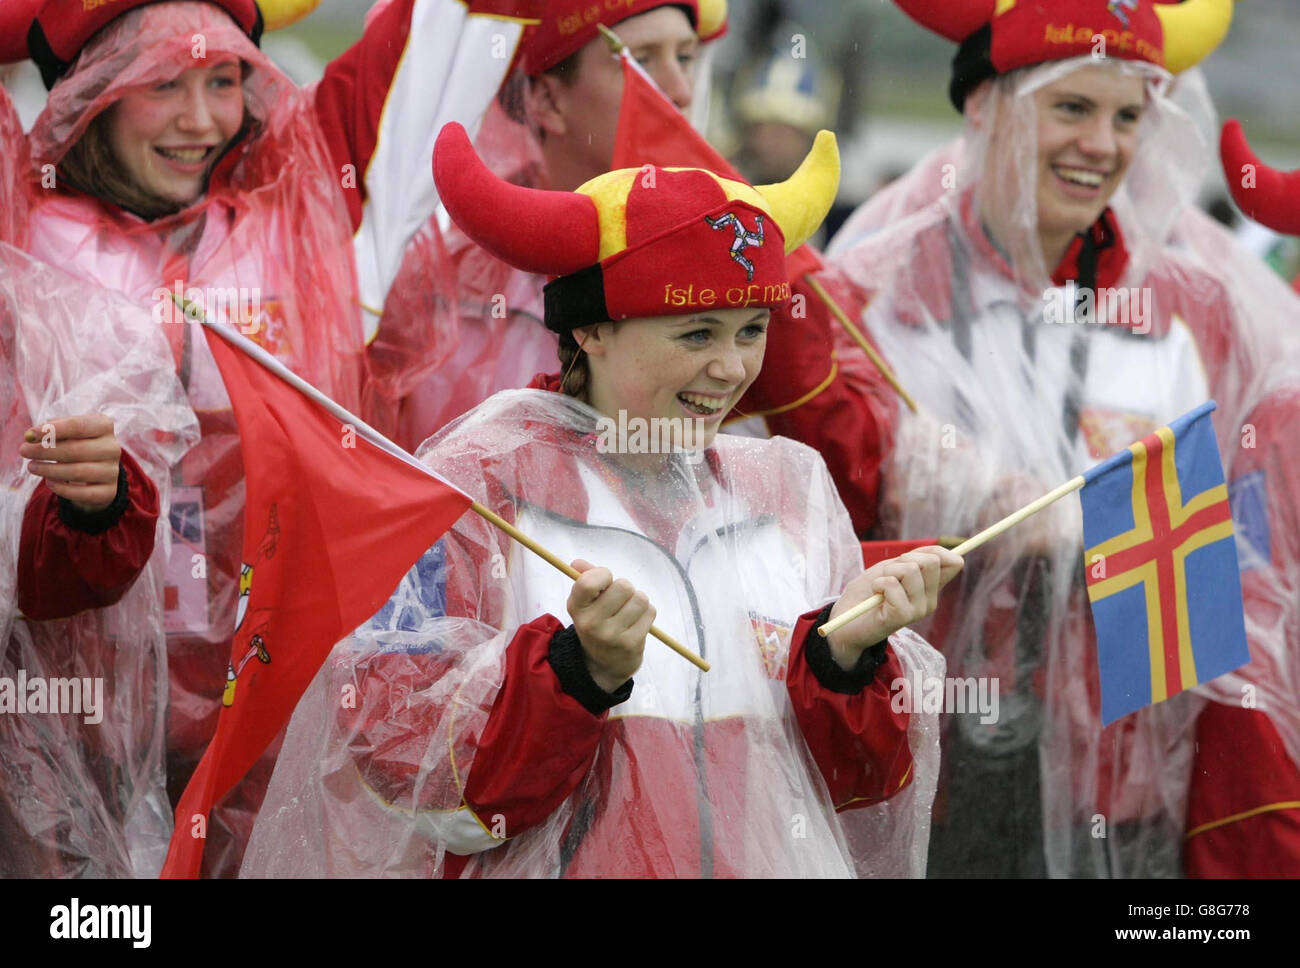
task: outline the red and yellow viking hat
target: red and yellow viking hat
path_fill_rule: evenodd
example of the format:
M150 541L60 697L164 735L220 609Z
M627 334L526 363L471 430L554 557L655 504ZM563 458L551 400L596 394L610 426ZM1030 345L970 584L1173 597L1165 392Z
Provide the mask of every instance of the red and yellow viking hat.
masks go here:
M158 0L3 0L0 20L0 63L12 63L31 57L40 69L47 88L51 88L73 63L86 43L107 24L132 10ZM274 30L286 26L307 15L319 4L318 0L206 0L225 10L254 44L259 43L263 30Z
M701 41L713 40L723 35L727 27L726 0L547 0L540 22L528 29L522 44L521 61L525 74L535 75L550 69L583 47L598 35L598 23L611 28L624 20L662 6L678 6L685 11Z
M1252 219L1280 233L1300 236L1300 170L1287 173L1273 169L1263 164L1251 149L1239 122L1233 118L1225 124L1221 137L1221 155L1226 181L1239 207Z
M835 197L839 179L839 158L834 134L822 130L800 168L783 183L754 187L701 169L644 167L606 172L572 192L532 190L502 181L483 164L461 124L445 125L435 145L434 174L441 201L459 227L485 249L516 268L553 277L544 289L546 327L561 333L590 324L631 318L689 314L711 309L782 306L791 295L785 257L816 231Z
M1105 38L1104 56L1152 63L1176 74L1199 63L1224 40L1232 18L1234 0L1004 0L895 0L896 5L921 25L961 45L954 60L950 97L960 111L968 94L983 80L1021 68L1098 52L1098 37Z

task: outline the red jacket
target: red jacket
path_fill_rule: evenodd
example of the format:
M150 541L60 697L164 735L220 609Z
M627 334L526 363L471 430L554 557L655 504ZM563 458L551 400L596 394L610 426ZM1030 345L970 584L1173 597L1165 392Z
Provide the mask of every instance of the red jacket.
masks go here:
M1300 773L1279 731L1279 724L1294 730L1300 633L1300 441L1293 428L1300 411L1300 390L1293 386L1272 393L1249 414L1243 426L1253 428L1255 446L1236 448L1236 460L1227 468L1242 570L1242 585L1252 652L1264 680L1250 687L1233 683L1234 704L1211 702L1197 721L1195 758L1189 793L1184 857L1187 873L1193 876L1300 876ZM1269 641L1289 644L1280 663L1260 645Z
M208 57L234 56L249 67L243 86L253 126L215 167L204 198L181 212L149 222L65 186L49 192L30 179L32 251L147 305L171 340L176 366L202 427L203 438L172 471L173 539L165 590L171 694L168 713L169 792L177 797L213 732L224 684L234 620L242 525L244 461L274 456L242 454L224 386L200 332L171 311L170 293L199 291L210 319L239 325L288 366L355 413L367 397L366 307L381 305L404 242L434 206L431 158L436 125L452 118L472 124L490 100L509 62L484 56L484 49L517 42L523 26L493 3L476 2L472 11L452 0L395 0L374 12L361 39L328 66L320 84L300 91L220 12L201 4L154 4L134 10L103 28L87 55L56 85L26 144L9 145L11 158L60 159L91 118L128 92L172 77L178 50L187 60L192 32L204 34ZM206 870L232 874L270 772L264 763L212 818Z
M666 460L649 486L621 459L603 457L591 431L591 410L558 394L524 390L498 394L439 436L424 456L438 471L566 560L583 555L634 581L658 608L657 623L714 665L705 675L653 640L634 683L611 695L592 684L578 642L563 620L570 581L473 516L463 519L403 582L381 614L336 648L314 695L298 705L286 748L250 849L253 876L298 871L345 875L408 872L494 876L652 876L850 874L885 868L914 875L934 778L937 743L916 745L926 717L897 704L898 685L921 655L932 675L939 656L906 631L872 651L853 675L840 670L813 629L824 603L861 571L861 550L822 463L812 450L788 440L745 440L722 434L700 461ZM302 836L325 847L319 863L286 848Z
M610 720L607 708L595 713L567 690L555 667L566 627L546 614L518 629L508 647L504 684L476 744L473 770L464 791L464 804L486 825L498 824L512 839L543 822L595 772L595 790L607 793L617 779L610 774L613 748L627 751L630 763L661 791L654 812L640 812L634 803L617 801L568 826L565 876L740 876L745 872L728 868L718 859L736 855L747 834L743 824L710 822L713 817L734 817L744 806L742 789L714 782L703 804L698 797L697 764L674 753L692 744L690 727L640 715ZM786 687L801 729L838 810L868 806L898 792L911 780L912 760L906 742L906 716L891 712L889 683L904 674L898 658L888 649L872 680L853 695L830 690L819 679L804 653L821 609L801 616L792 644ZM410 693L434 689L445 668L412 662L413 656L377 656L357 669L361 692L357 702L367 718L354 739L361 779L389 802L425 809L454 809L458 804L420 801L406 760L408 731L418 727L403 710ZM707 721L699 741L712 765L744 761L746 737L742 720ZM460 876L468 858L449 855L443 876ZM566 670L573 691L592 695L571 683L583 674Z
M579 789L594 804L565 830L565 873L574 876L740 876L748 871L728 867L727 859L742 856L747 827L734 819L745 814L745 777L734 765L748 762L752 726L741 716L706 718L697 724L636 712L610 719L608 707L626 702L632 693L606 695L589 680L575 635L550 613L519 626L506 649L502 685L481 728L475 725L452 739L461 762L473 761L462 795L464 805L488 828L498 824L512 840L545 821ZM874 651L856 677L839 670L815 630L821 607L800 616L792 632L785 666L772 673L782 680L801 732L837 810L867 806L892 796L911 780L912 762L907 736L908 714L891 709L890 684L904 675L903 666L887 646ZM441 800L448 791L430 783L414 785L419 772L411 770L411 731L435 730L434 723L412 717L411 694L439 691L438 682L453 669L434 657L380 653L354 667L359 692L357 710L339 713L356 730L352 742L363 781L383 798L407 808L451 810L461 803ZM536 500L540 482L547 482L549 516L570 519L578 530L593 528L589 493L555 487L555 482L580 479L577 469L544 442L566 432L538 425L536 451L515 451L516 466L491 471L494 509L509 520L528 500L508 490L515 480ZM469 542L448 542L446 611L491 621L481 610L477 589L462 587L476 572ZM655 536L656 508L637 509L637 495L624 492L621 499ZM620 799L644 784L654 785L655 797ZM728 467L710 460L713 474L725 480ZM449 861L444 873L458 875L465 861ZM554 389L558 376L538 381Z
M126 450L121 452L118 496L111 506L94 515L79 513L45 486L37 487L28 502L22 523L18 568L17 600L20 611L27 619L40 621L69 617L81 611L115 604L129 589L153 552L159 505L158 488Z

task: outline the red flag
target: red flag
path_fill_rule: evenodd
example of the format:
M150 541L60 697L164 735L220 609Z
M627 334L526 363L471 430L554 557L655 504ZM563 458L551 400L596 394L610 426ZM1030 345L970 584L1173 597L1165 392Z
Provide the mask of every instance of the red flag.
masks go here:
M622 53L624 83L614 149L612 169L637 168L649 164L661 167L699 167L735 181L749 182L693 128L687 119L659 89L625 49ZM788 274L792 280L823 268L817 251L805 243L787 257Z
M198 876L208 815L212 805L240 780L288 720L297 702L335 644L378 611L415 561L468 509L471 499L316 391L246 339L205 325L209 346L221 370L240 430L246 480L243 552L235 636L216 733L176 808L175 829L162 873L165 878Z

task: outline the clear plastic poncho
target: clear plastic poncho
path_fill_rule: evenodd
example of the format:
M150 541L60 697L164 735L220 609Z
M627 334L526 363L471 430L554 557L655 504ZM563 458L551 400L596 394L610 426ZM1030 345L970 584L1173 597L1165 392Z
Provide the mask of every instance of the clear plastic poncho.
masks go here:
M794 714L785 674L797 617L833 599L862 568L860 548L820 457L793 441L719 437L706 453L665 455L654 469L598 450L598 413L574 399L547 391L517 390L497 394L424 444L421 459L565 560L584 556L645 589L657 611L656 624L713 664L703 674L651 637L630 700L611 709L591 765L555 810L504 844L475 847L461 876L916 876L923 872L938 751L935 715L915 711L904 726L913 764L912 781L881 803L836 811ZM439 876L452 864L455 845L482 832L461 807L463 789L475 783L477 745L506 686L507 648L522 626L548 613L568 625L565 603L573 582L471 513L415 566L377 617L337 646L295 712L241 871L244 876ZM906 629L889 640L906 676L942 676L942 657ZM554 765L529 761L507 786L531 786Z
M243 85L248 131L216 166L205 198L175 215L148 222L76 193L70 196L34 183L32 247L37 255L77 269L154 307L156 288L197 287L210 316L239 324L294 371L352 409L359 401L361 364L360 321L351 248L351 229L334 167L319 128L311 89L299 90L237 27L225 11L208 3L172 0L132 10L108 24L87 43L66 75L56 83L28 138L33 179L40 179L44 165L57 165L94 119L123 97L175 78L179 66L193 66L199 41L208 65L235 58L247 65ZM234 306L219 298L228 286L244 291Z
M298 374L353 412L361 410L364 354L350 221L310 89L298 89L240 30L225 12L212 4L180 0L139 7L112 21L87 43L66 75L55 85L25 144L10 134L0 158L1 184L22 183L31 211L24 244L37 257L125 294L147 309L172 347L173 364L201 424L202 439L170 473L176 522L173 553L164 580L172 694L168 720L171 794L177 798L215 729L235 620L242 537L244 459L228 395L199 325L185 321L169 299L177 287L212 319L236 325ZM149 222L80 193L50 190L47 165L57 164L94 118L124 96L168 80L193 64L200 39L209 65L234 57L247 65L243 86L249 131L216 166L205 197L179 213ZM275 748L211 816L204 871L234 873ZM201 559L206 582L193 581L195 555Z
M939 151L849 223L831 248L836 264L872 299L863 319L923 412L903 415L896 450L884 472L881 537L972 533L1212 396L1220 402L1214 421L1230 482L1244 422L1294 346L1295 301L1283 289L1192 241L1206 233L1189 206L1212 159L1210 143L1196 123L1214 114L1195 85L1171 100L1167 75L1145 65L1111 62L1110 68L1146 77L1147 104L1131 169L1110 205L1128 259L1099 262L1099 283L1113 295L1092 323L1074 323L1077 292L1053 284L1036 238L1037 120L1033 92L1094 61L1081 57L1001 76L971 98L989 124L968 123L961 143ZM1156 877L1179 874L1194 721L1207 695L1224 695L1223 682L1169 699L1101 729L1094 636L1084 588L1077 498L1071 498L973 553L928 628L954 675L996 677L1000 685L1000 719L990 727L960 713L945 719L945 766L936 807L932 873ZM1247 615L1252 650L1274 697L1286 692L1278 668L1294 681L1294 658L1287 658L1287 629L1295 630L1295 579L1262 567L1256 575L1276 607ZM1286 736L1295 715L1273 706L1270 713Z
M198 438L197 424L174 373L167 347L149 314L116 294L82 282L0 243L0 615L0 674L16 690L39 679L47 685L47 707L56 691L75 710L64 681L81 685L82 714L10 710L0 717L0 876L156 876L162 865L173 824L164 771L167 658L161 609L169 504L169 468ZM93 412L113 417L115 436L159 487L160 509L154 554L134 584L115 606L85 611L65 619L33 621L16 612L16 575L24 510L41 480L28 473L18 451L25 430L38 421Z

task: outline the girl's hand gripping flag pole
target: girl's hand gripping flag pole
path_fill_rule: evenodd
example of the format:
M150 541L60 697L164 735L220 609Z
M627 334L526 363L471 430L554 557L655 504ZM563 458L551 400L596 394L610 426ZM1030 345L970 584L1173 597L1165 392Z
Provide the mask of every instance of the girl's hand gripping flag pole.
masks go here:
M400 460L422 471L448 487L454 487L405 450L296 375L255 343L227 329L218 327L203 319L202 323L210 333L215 333L241 349L283 380L322 406L346 425L355 429L356 434ZM581 574L555 555L486 507L465 495L469 508L516 541L575 581ZM652 625L648 633L706 673L711 667L708 662L679 643L676 639Z
M208 817L213 805L244 776L287 721L335 643L376 613L415 561L470 508L571 577L578 573L292 372L258 345L231 329L209 323L198 307L177 299L189 319L200 322L231 399L240 434L246 477L245 528L239 581L240 593L226 686L215 734L176 807L174 831L162 877L197 877L200 871ZM707 672L709 665L653 626L650 633Z

